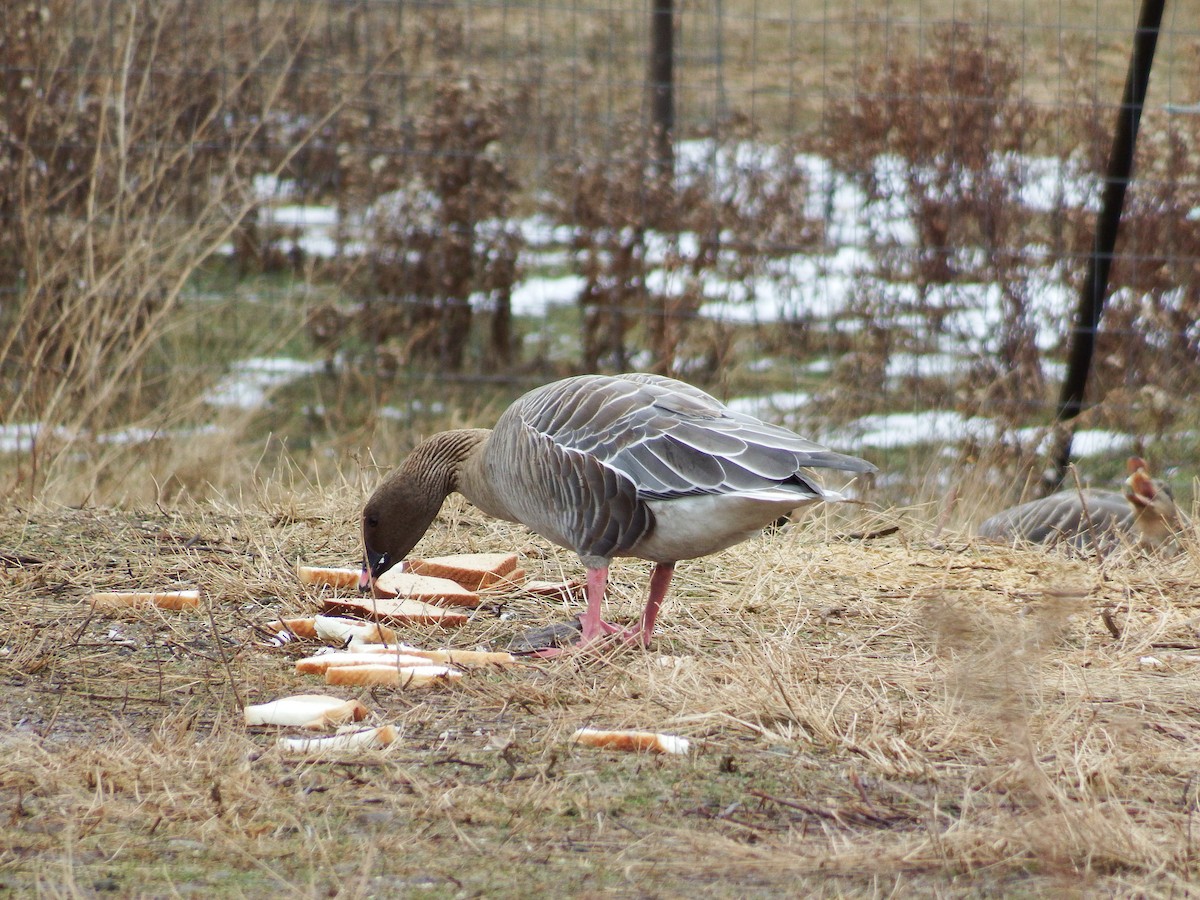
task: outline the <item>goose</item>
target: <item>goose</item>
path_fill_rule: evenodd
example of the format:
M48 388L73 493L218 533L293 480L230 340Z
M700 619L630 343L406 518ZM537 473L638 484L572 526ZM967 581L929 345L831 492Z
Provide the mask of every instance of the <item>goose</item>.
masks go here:
M1128 475L1121 492L1093 489L1080 489L1064 491L1007 509L986 520L977 527L977 534L985 539L1006 542L1019 541L1050 545L1063 544L1076 552L1110 548L1126 537L1145 548L1157 550L1173 540L1179 529L1181 518L1168 485L1152 477L1148 466L1142 458L1134 456L1127 461Z
M449 494L456 491L488 515L520 524L578 555L586 571L586 612L581 616L577 647L586 647L610 635L647 647L677 562L709 555L746 540L800 505L845 498L816 484L802 469L821 468L863 474L878 471L870 462L825 448L789 430L733 410L700 389L672 378L639 373L618 375L579 375L544 385L521 396L503 412L492 429L462 429L436 433L422 442L379 484L362 509L364 564L360 585L364 590L417 546ZM613 557L633 557L653 562L648 600L637 627L625 630L604 621L600 613Z

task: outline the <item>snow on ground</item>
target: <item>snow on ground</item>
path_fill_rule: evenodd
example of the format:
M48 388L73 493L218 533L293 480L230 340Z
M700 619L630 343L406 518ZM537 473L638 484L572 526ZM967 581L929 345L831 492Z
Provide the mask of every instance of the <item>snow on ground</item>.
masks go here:
M652 269L646 281L652 292L680 291L686 278L699 277L705 318L740 324L803 320L813 327L853 332L865 326L864 308L889 316L888 323L921 338L928 352L895 352L887 360L887 378L954 376L980 354L990 352L1013 306L997 283L915 285L882 281L873 248L881 241L904 247L916 244L906 180L914 169L900 157L882 156L875 163L876 198L821 156L802 154L793 159L807 181L805 215L824 224L825 246L820 250L765 261L753 279L733 281L710 269L696 276L665 268ZM578 273L550 274L570 268L576 229L540 214L516 222L491 224L516 229L526 246L521 263L526 275L511 294L515 315L544 318L551 308L576 305L587 282ZM398 195L381 198L373 210L342 223L333 207L296 205L286 184L263 178L257 186L265 202L261 222L285 228L307 254L324 257L352 251L366 222L408 207ZM847 446L887 447L995 436L995 425L984 418L965 418L950 410L867 416L819 439ZM995 167L1020 174L1018 200L1033 209L1046 211L1064 206L1094 210L1098 194L1096 179L1082 175L1076 162L1014 155L996 159ZM1049 251L1032 245L1026 249L1029 275L1019 289L1040 350L1059 346L1075 296L1066 273L1040 264ZM779 148L746 143L727 148L703 141L686 141L678 145L678 177L683 181L698 172L712 173L716 190L743 202L739 172L778 166ZM205 397L212 406L252 409L264 404L271 389L320 369L320 364L301 361L252 359L241 363ZM735 400L733 408L778 421L792 420L810 399L805 393L785 392ZM668 236L651 233L646 236L646 258L652 265L696 250L695 235ZM1079 432L1074 447L1079 456L1124 448L1130 438L1103 432ZM0 450L32 440L25 431L0 432ZM833 361L819 358L809 367L815 374L831 370ZM968 264L983 262L966 251L959 257ZM388 410L384 413L406 417L408 410ZM627 240L631 235L615 232L608 237ZM482 307L489 299L481 295L472 300Z
M252 410L260 408L264 405L271 391L301 377L316 373L324 368L323 362L281 358L254 358L241 361L234 366L232 371L203 397L204 402L216 407Z

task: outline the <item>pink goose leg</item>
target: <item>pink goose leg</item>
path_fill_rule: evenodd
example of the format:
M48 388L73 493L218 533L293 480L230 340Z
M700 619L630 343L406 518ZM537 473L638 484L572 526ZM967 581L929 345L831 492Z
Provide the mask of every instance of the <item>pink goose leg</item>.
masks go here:
M658 563L651 574L649 597L638 628L626 631L623 635L627 641L639 643L642 648L649 647L658 613L669 589L674 569L674 563Z
M587 599L587 609L581 618L582 632L580 640L576 646L582 648L590 645L602 637L620 631L618 627L602 620L602 606L608 578L608 568L604 568L588 568L586 589Z

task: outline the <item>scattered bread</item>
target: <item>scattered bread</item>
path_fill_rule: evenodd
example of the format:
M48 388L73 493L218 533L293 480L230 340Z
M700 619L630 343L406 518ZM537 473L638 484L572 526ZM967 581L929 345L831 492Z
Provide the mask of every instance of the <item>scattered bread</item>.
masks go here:
M478 594L447 578L415 574L393 567L373 582L374 593L378 597L392 598L400 597L446 605L473 607L479 606L480 598Z
M362 573L360 569L324 567L297 565L297 574L301 583L309 585L318 585L339 588L358 588Z
M400 652L409 655L423 658L430 662L470 668L492 665L513 665L523 662L511 653L503 652L464 650L445 648L430 650L423 650L401 645Z
M194 609L200 607L200 591L195 589L189 590L146 592L96 592L90 595L90 601L95 610L110 611L148 606L155 606L161 609L174 610Z
M320 653L295 661L295 671L299 674L310 674L323 675L330 667L341 666L389 664L395 666L421 666L429 664L429 660L422 656L398 653L394 647L386 653L364 652L352 652L348 651Z
M515 591L519 589L525 584L527 577L526 571L521 568L517 568L495 580L480 589L492 594Z
M458 627L466 623L468 615L460 610L433 605L416 599L379 597L375 598L353 598L332 596L324 599L324 612L343 613L369 620L394 624L433 624L445 627Z
M270 725L320 729L359 721L369 715L369 710L357 700L344 700L333 696L305 694L288 697L262 704L250 705L244 709L245 724L249 726Z
M463 673L447 666L433 665L401 666L391 663L375 663L377 664L332 666L325 670L326 683L332 685L377 686L394 686L404 688L417 688L459 679Z
M395 741L397 736L394 726L387 725L378 728L353 731L320 738L280 738L277 745L283 752L293 754L318 754L354 750L382 749Z
M341 656L351 657L359 661L373 660L378 661L395 659L399 656L405 660L416 660L418 664L433 663L469 668L493 665L510 665L523 664L523 660L507 652L500 652L441 648L426 650L402 643L397 645L371 644L356 645L352 643ZM324 652L308 658L312 660L327 658L335 654Z
M358 621L341 617L317 616L314 620L314 629L317 639L330 643L341 645L365 645L394 644L398 638L394 630L378 623Z
M504 581L517 581L513 576L517 569L517 555L513 553L469 553L443 556L425 559L415 558L406 561L404 570L413 574L448 579L471 591L486 589Z
M578 580L566 581L530 580L519 586L524 593L568 601L577 599L584 594L584 583Z
M276 620L266 623L264 628L276 634L283 632L289 632L298 638L307 639L316 639L315 618L305 618L301 619L286 619Z
M666 753L667 754L686 754L691 743L686 739L675 735L630 731L607 731L590 728L581 728L573 733L572 738L574 742L588 746L625 751Z

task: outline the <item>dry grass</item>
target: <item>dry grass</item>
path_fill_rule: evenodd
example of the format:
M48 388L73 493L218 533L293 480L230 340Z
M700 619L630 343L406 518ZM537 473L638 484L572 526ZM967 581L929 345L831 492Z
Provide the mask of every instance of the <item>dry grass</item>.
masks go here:
M1199 645L1197 547L1173 559L1109 557L1102 566L1045 553L975 545L905 510L874 514L857 525L899 524L895 535L867 541L838 539L857 524L820 518L707 560L683 564L653 652L566 659L503 671L471 673L457 688L418 694L369 691L361 699L403 732L393 750L348 762L295 761L276 755L272 735L241 726L239 704L321 687L291 672L300 647L264 647L256 623L316 607L316 597L292 578L294 560L351 564L358 491L340 490L325 499L265 491L240 504L131 512L33 509L4 516L7 563L0 578L0 676L7 685L0 708L0 884L49 895L297 892L302 895L514 896L548 893L825 895L1025 893L1186 894L1195 870L1191 834L1200 694L1188 648ZM453 503L420 548L423 553L517 547L535 572L575 572L575 560L526 533ZM81 598L95 588L204 585L209 607L200 615L148 612L113 618L90 617ZM687 758L650 758L571 748L567 737L582 724L659 729L689 736L700 749ZM566 611L542 599L488 606L449 640L456 645L502 644L525 627L558 619ZM632 619L646 590L644 565L617 565L610 614ZM409 639L430 644L442 636L413 631Z

